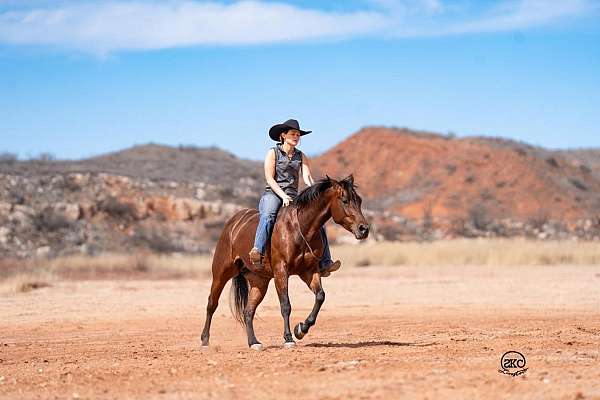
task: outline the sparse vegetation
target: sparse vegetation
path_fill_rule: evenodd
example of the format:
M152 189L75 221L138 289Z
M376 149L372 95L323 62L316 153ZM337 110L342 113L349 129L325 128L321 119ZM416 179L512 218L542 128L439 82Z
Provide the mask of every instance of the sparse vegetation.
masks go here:
M554 168L558 168L559 166L558 162L557 162L556 158L552 157L548 158L546 160L547 164Z
M477 202L468 210L469 221L472 225L472 226L481 231L486 230L491 221L490 220L489 213L485 205L481 202Z
M51 207L48 207L43 210L37 213L33 217L33 224L37 231L44 233L54 232L58 231L62 229L67 229L73 224L64 216L56 213Z
M18 157L16 154L8 152L1 152L0 155L0 164L13 164L18 161Z
M453 164L446 164L445 167L449 176L453 175L456 171L457 170L457 166Z
M556 265L560 264L581 265L600 265L600 242L554 241L539 241L523 239L457 239L452 240L429 242L390 242L370 243L358 245L339 245L331 247L333 256L342 260L344 266L411 265L423 266L444 265L454 266L469 265Z
M210 255L185 256L181 255L166 256L154 254L138 253L130 255L122 254L104 254L97 256L71 256L48 259L32 259L20 260L12 259L0 261L0 293L6 293L25 292L51 286L61 279L76 280L105 279L128 279L134 277L146 279L192 279L207 278L210 274L210 268L212 259Z
M568 179L574 187L575 186L578 189L583 191L587 191L588 189L588 187L582 182L579 179L572 177Z
M56 157L52 154L48 152L42 152L44 153L40 153L37 157L31 159L35 161L48 162L56 160Z
M134 219L135 213L133 207L129 204L124 203L120 201L114 197L110 196L103 200L98 203L98 210L105 213L113 218L122 220L126 221L130 221Z
M403 265L419 266L508 265L600 265L600 242L556 241L539 241L523 239L458 239L454 240L427 242L380 242L332 246L332 255L342 260L344 267L367 267ZM212 255L161 255L149 253L129 254L103 254L96 256L71 256L48 259L0 260L0 293L28 291L52 286L61 280L120 279L207 279L210 275Z
M164 254L180 252L184 252L185 250L176 240L170 237L167 233L143 229L138 231L137 231L132 240L132 244L136 247L145 247L154 252Z

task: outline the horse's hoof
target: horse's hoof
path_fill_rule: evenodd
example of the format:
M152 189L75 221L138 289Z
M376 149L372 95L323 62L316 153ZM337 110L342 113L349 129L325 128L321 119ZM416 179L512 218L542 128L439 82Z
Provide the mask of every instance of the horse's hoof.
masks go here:
M290 348L294 348L296 345L297 344L293 341L289 342L284 342L284 347L289 349Z
M209 351L210 348L208 344L204 345L205 344L202 344L200 349L204 352Z
M263 345L260 343L255 343L250 346L250 349L257 351L262 351L263 349Z
M302 332L302 325L303 324L299 323L295 326L294 330L294 334L297 339L300 340L306 335L304 334L306 333Z

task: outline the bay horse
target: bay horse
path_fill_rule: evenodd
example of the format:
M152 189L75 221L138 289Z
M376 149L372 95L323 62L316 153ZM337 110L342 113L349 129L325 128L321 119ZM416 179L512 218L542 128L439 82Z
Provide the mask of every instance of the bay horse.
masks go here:
M255 336L253 322L256 309L266 294L270 280L274 278L284 322L284 347L291 347L295 345L290 328L291 305L288 294L288 277L298 275L309 287L316 296L313 309L305 321L295 326L294 333L297 339L302 339L314 324L325 297L319 270L319 261L323 251L320 227L331 218L361 240L368 236L369 226L361 210L362 199L355 190L354 179L352 175L338 182L327 176L301 192L291 205L280 208L263 263L264 267L257 270L250 261L249 252L253 245L258 221L258 209L242 209L228 220L216 246L212 264L212 284L208 299L206 319L201 336L202 346L208 346L212 317L218 305L218 301L225 284L232 279L232 292L234 300L231 306L233 315L246 329L249 348L260 351L262 346Z

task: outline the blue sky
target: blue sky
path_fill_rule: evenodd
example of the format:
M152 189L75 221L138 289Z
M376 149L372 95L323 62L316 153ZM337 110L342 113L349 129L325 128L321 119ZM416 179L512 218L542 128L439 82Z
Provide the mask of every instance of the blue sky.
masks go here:
M16 153L24 159L46 151L60 158L81 158L144 143L215 145L246 158L261 159L270 145L266 130L273 124L294 117L314 133L303 138L300 148L313 155L325 150L367 125L399 126L445 133L502 136L552 148L600 147L600 2L588 0L553 0L448 1L436 0L277 1L136 1L0 0L0 150Z

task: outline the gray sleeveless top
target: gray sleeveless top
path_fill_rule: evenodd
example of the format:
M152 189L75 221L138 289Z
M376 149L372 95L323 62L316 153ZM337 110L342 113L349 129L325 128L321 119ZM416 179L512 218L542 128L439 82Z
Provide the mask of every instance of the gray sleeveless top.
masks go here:
M283 150L281 143L272 148L275 150L275 174L274 178L283 191L293 199L297 196L299 183L299 173L302 163L302 152L296 148L294 154L290 160ZM265 191L272 192L272 190L267 183Z

